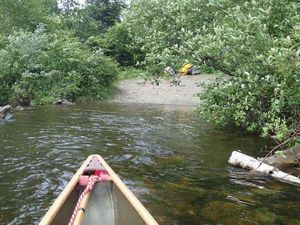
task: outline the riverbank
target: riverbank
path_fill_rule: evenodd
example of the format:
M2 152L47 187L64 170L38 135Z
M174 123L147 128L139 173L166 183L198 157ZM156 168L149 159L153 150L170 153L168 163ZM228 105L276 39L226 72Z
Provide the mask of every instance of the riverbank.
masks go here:
M183 76L177 79L180 81L179 85L175 85L169 80L160 80L159 85L153 84L149 81L146 81L142 79L137 79L121 80L117 85L117 93L115 97L109 101L111 102L126 103L157 104L176 105L196 106L199 102L199 97L196 95L204 89L198 85L201 83L210 83L214 81L217 75L205 74L194 76Z

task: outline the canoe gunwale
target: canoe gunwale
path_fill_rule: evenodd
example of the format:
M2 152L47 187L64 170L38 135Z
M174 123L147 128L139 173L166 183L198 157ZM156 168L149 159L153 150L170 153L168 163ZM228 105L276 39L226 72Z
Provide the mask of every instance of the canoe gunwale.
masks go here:
M96 156L100 161L104 167L105 167L109 174L113 182L131 204L145 222L146 224L151 225L158 225L158 223L156 221L148 211L137 198L128 188L121 180L104 160L100 155L96 155Z
M91 159L92 159L93 155L90 155L84 162L81 167L80 167L72 178L67 185L54 202L49 209L45 215L40 222L39 225L50 225L58 213L60 208L61 208L69 196L71 192L76 186L79 180L80 175L81 175Z
M146 224L151 225L158 225L158 224L148 211L136 197L121 180L117 175L105 161L100 155L95 154L89 156L75 174L61 193L58 197L54 202L40 222L39 225L50 225L69 196L72 191L76 186L78 182L81 175L83 174L84 170L92 159L94 157L96 157L107 171L111 178L111 180L120 191L130 203Z

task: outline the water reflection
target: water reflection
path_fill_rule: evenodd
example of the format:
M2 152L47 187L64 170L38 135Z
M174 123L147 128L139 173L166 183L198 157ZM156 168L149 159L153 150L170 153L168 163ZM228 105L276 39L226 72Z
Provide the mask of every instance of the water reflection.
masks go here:
M252 155L258 154L268 144L266 140L227 131L217 131L205 123L192 118L190 108L181 108L169 106L105 104L82 106L78 105L65 107L53 106L26 109L16 113L16 119L9 122L0 124L0 210L0 224L36 224L87 156L94 153L101 154L147 207L161 224L263 224L299 224L300 214L297 206L300 200L299 188L271 180L267 178L228 166L227 160L232 150L240 149Z

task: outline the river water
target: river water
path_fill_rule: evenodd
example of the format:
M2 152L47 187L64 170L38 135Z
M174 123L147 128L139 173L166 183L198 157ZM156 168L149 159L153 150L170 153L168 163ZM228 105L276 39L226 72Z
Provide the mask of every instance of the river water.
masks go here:
M57 106L49 106L29 108L17 112L14 118L0 124L0 224L37 224L52 203L88 155L95 153L102 155L124 182L137 196L160 224L196 225L213 225L222 224L227 225L278 224L295 225L300 224L300 187L278 182L266 177L243 170L231 167L227 162L231 151L240 149L245 153L255 156L262 156L268 141L261 138L243 135L238 132L216 130L207 123L194 119L189 108L181 107L146 105L127 105L107 103L93 105Z

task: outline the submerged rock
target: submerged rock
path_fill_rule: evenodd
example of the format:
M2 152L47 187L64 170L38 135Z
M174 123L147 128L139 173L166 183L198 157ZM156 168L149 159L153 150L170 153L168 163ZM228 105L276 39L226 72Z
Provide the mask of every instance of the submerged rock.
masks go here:
M5 118L10 111L12 107L9 105L7 105L3 107L0 107L0 119L5 119Z
M204 205L202 209L202 215L206 217L210 220L215 224L234 225L232 224L239 225L252 225L253 223L254 222L249 222L242 217L246 217L248 216L244 213L248 211L247 210L246 206L244 206L224 201L211 201Z

